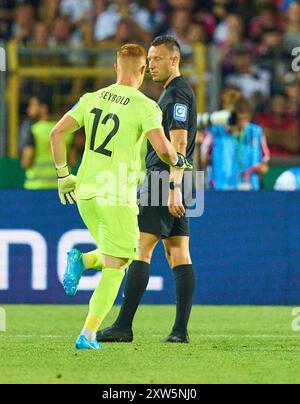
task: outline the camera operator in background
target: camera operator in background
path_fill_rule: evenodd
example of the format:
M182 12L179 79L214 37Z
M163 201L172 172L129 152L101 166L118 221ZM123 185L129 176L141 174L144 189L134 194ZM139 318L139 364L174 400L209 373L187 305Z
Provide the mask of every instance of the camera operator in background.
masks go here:
M226 125L217 123L221 120L211 119L208 123L208 128L203 141L201 149L201 163L202 169L206 171L206 185L208 189L220 190L224 191L229 190L259 190L261 176L268 171L268 163L270 155L263 129L259 126L251 123L252 115L252 109L249 101L246 98L242 97L235 101L233 111L227 111L228 116L224 121Z
M225 126L229 126L236 122L236 115L234 109L236 102L241 96L241 91L238 87L232 86L227 86L223 88L220 98L221 100L220 106L222 110L211 113L198 114L198 132L196 138L196 144L194 156L194 165L195 169L199 171L204 169L205 167L202 166L201 155L201 146L206 135L206 131L208 127L218 125Z

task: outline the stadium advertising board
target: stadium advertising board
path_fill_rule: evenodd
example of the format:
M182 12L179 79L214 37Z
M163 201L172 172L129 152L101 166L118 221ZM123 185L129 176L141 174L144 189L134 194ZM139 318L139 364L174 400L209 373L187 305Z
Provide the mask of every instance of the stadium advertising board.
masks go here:
M300 306L300 270L299 266L300 246L300 228L299 224L300 210L300 193L250 193L207 193L205 211L202 217L191 219L191 251L197 274L197 290L195 296L195 304L228 304L289 305ZM74 298L70 298L65 295L62 286L62 279L66 264L66 253L75 246L84 251L92 250L95 245L76 211L76 207L64 207L59 204L56 192L0 191L0 303L45 303L49 304L88 303L91 294L98 282L101 274L93 271L82 279L78 295ZM152 277L142 303L161 304L173 304L175 300L173 276L166 262L163 249L160 245L155 254L151 271Z

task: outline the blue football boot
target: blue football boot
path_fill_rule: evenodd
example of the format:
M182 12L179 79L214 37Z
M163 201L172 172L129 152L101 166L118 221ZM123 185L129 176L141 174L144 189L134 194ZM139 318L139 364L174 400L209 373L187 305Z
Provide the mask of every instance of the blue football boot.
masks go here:
M73 249L68 253L68 257L67 268L64 277L63 282L64 290L68 296L75 296L78 290L79 282L85 269L83 262L82 254L78 249Z
M89 341L84 335L80 335L77 339L75 346L76 349L79 350L102 350L103 348L101 344L99 344L97 340Z

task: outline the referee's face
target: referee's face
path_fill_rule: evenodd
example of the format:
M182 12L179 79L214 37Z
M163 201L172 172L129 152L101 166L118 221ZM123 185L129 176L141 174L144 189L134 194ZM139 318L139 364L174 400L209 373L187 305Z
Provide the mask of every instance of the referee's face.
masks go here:
M148 56L148 60L149 68L152 79L156 82L165 83L170 77L174 71L175 61L167 47L164 44L159 46L153 46L149 49Z

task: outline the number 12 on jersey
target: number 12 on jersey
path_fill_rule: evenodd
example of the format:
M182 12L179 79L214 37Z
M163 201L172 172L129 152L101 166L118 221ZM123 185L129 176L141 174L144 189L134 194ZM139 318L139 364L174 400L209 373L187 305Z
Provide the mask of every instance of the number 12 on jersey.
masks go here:
M101 121L101 125L106 125L110 119L114 122L114 127L105 139L103 143L95 150L95 141L98 129L103 112L103 110L95 108L90 112L95 115L92 131L91 137L90 150L91 150L97 153L102 154L108 157L112 157L112 151L105 149L108 144L117 133L119 129L120 123L118 116L112 113L105 116L103 120Z

